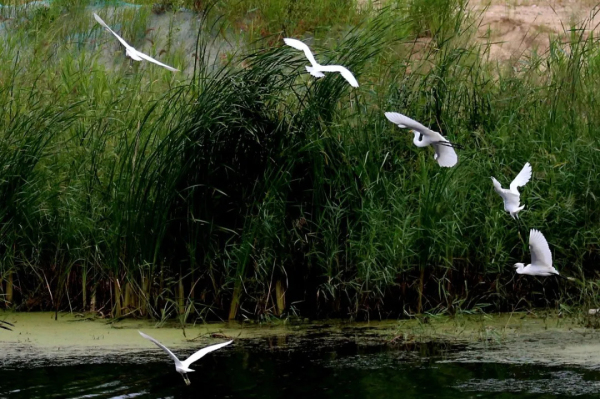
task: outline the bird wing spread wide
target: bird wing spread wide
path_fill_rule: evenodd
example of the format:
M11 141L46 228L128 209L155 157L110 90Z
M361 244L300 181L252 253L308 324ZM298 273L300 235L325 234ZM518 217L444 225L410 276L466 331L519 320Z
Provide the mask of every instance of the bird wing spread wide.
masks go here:
M127 48L133 48L129 44L111 29L96 13L93 13L94 17L98 23L99 23L108 30Z
M457 164L458 158L454 148L450 145L437 144L433 144L434 149L436 154L436 159L439 165L443 167L451 167ZM450 143L445 139L440 141L442 141Z
M136 50L136 54L137 54L142 58L148 61L152 62L165 68L171 71L177 72L179 70L167 65L162 63L147 55L141 52Z
M340 65L324 65L326 66L321 65L318 69L319 71L328 72L338 72L349 82L351 86L356 87L360 87L356 79L352 73L346 68Z
M519 173L511 183L510 186L510 190L512 191L516 191L517 187L521 187L525 185L530 179L532 175L532 170L531 165L527 162Z
M418 131L418 132L429 136L429 132L432 131L420 123L402 114L395 112L386 112L385 115L388 120L397 125L401 127L410 129ZM443 136L438 134L443 140Z
M533 229L531 231L530 229L529 246L531 254L531 265L551 267L552 265L552 255L547 241L542 233L537 230Z
M141 336L151 341L166 352L175 362L176 364L180 363L179 359L165 346L155 339L146 334L142 333L143 332L138 331Z
M203 357L207 354L211 352L219 349L233 342L234 341L229 341L227 342L206 347L196 352L189 357L184 361L181 363L183 363L185 367L189 368L190 365L196 361Z
M310 49L304 42L294 39L288 38L284 38L284 40L285 44L296 49L301 50L305 53L305 55L309 61L313 66L313 67L317 67L320 66L316 61L316 60Z

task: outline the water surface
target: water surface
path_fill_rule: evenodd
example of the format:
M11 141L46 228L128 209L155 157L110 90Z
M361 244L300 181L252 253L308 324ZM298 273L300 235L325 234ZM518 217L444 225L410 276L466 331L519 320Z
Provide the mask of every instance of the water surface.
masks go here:
M237 341L235 345L209 355L194 365L196 372L189 375L193 385L187 387L164 353L159 350L140 351L121 356L82 362L73 361L73 365L37 365L33 367L5 360L0 371L0 397L7 398L225 398L463 398L597 398L600 391L600 371L578 368L502 363L454 362L448 355L464 348L440 344L382 345L358 345L352 341L333 343L309 336L295 345L266 339L249 342ZM190 350L180 354L188 355Z

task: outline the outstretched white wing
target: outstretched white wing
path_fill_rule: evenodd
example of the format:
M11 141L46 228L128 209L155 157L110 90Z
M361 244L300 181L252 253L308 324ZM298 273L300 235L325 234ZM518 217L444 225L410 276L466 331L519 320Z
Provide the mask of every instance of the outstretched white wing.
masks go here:
M299 50L302 50L305 54L305 55L314 68L315 67L319 66L319 65L316 61L309 47L304 43L298 40L290 38L284 38L284 40L285 44Z
M167 65L162 63L143 53L137 50L136 49L136 54L140 56L142 58L148 61L152 62L165 68L171 71L175 72L179 71L179 70Z
M359 85L356 79L352 73L346 68L342 66L338 65L328 65L326 66L322 66L318 67L319 71L330 72L338 72L349 82L352 87L359 87Z
M188 369L190 365L196 361L203 357L207 354L211 352L219 349L223 347L232 343L234 341L229 341L227 342L210 346L204 348L200 350L193 354L184 361L181 363Z
M529 246L531 254L531 265L537 266L541 266L552 267L552 255L547 241L544 236L540 231L531 228L530 233L529 242Z
M143 333L140 331L138 331L141 336L151 341L166 352L175 362L177 364L181 363L177 357L165 346L158 341L148 335Z
M527 183L528 183L532 175L532 170L531 165L527 162L519 173L516 177L511 183L510 186L510 190L513 191L517 191L517 188L523 186Z
M92 13L97 22L99 23L113 34L126 48L133 48L123 39L110 28L96 13Z
M428 141L433 143L438 142L448 142L449 145L451 145L446 138L439 133L432 130L426 127L420 123L402 114L394 112L386 112L385 115L388 120L402 128L407 128L418 132L428 137Z
M406 128L414 130L420 133L429 135L429 132L433 132L431 130L420 123L402 114L394 112L386 112L385 115L388 120L402 128ZM437 134L442 138L444 136Z

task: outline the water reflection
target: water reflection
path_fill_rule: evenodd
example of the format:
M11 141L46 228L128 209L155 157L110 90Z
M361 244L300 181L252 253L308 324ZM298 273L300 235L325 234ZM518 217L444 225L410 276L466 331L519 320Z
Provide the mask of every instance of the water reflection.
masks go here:
M189 374L193 384L187 388L164 353L153 351L125 356L116 363L37 367L29 369L15 365L0 370L0 397L5 398L220 398L412 398L558 398L576 395L580 398L595 397L600 388L600 372L571 369L545 368L538 366L436 362L445 358L446 353L460 348L432 344L391 347L378 345L357 345L349 341L329 346L320 339L306 339L302 344L287 345L285 341L270 342L237 343L234 349L221 353L216 352L195 364L196 373Z

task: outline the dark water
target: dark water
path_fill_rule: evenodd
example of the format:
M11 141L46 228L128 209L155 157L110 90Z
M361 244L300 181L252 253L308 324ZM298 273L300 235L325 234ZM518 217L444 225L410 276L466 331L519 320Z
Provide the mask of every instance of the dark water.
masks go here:
M479 398L561 398L565 397L600 398L600 372L573 368L554 368L503 364L453 363L445 359L445 353L462 349L431 344L394 347L378 345L360 346L350 342L343 345L327 344L312 345L308 341L290 348L286 345L274 346L272 342L239 343L234 347L211 354L194 365L196 372L189 375L192 383L188 388L162 351L152 351L122 357L118 362L96 364L84 361L74 365L32 367L4 361L5 366L0 369L0 398L285 398Z

